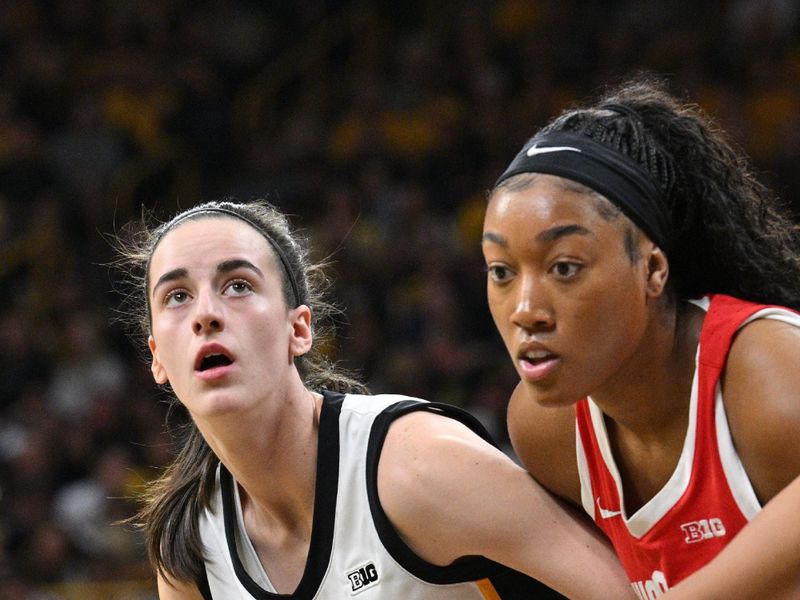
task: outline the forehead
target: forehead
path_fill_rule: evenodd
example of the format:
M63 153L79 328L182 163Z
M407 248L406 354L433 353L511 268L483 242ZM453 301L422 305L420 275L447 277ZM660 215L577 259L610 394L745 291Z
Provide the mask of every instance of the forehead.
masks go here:
M604 223L608 224L608 217L603 218L603 213L617 212L609 201L581 186L555 176L538 174L525 185L499 188L492 194L487 209L485 227L487 231L505 227L522 226L531 229L574 223L586 226L592 225L600 227Z
M189 270L215 267L221 261L236 257L245 258L263 269L274 267L271 248L263 235L249 224L234 217L212 215L193 218L181 223L164 235L155 249L150 261L149 276L151 282L161 274L167 271L180 268Z

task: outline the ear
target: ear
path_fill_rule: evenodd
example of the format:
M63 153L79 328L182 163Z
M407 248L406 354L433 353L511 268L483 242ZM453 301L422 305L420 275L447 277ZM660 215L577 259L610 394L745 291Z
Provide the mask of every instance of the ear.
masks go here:
M647 272L646 291L649 296L655 298L662 295L666 286L669 274L669 264L665 253L661 248L653 244L645 254Z
M151 352L152 359L151 362L151 372L156 383L163 385L167 383L168 379L165 368L161 363L158 357L157 345L155 340L151 334L148 338L148 345Z
M290 353L292 357L297 357L306 354L311 348L313 342L313 338L311 324L312 318L311 309L306 305L300 305L289 312L291 328L292 326L290 341Z

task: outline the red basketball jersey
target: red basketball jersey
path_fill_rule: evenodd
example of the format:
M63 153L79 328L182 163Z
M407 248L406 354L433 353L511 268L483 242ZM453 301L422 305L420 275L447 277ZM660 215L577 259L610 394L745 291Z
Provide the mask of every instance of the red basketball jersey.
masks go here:
M576 406L578 460L583 506L611 541L638 596L644 600L655 598L710 561L757 513L761 507L734 447L728 426L719 382L736 330L755 318L775 318L800 326L800 315L784 308L759 305L723 295L717 295L696 303L708 310L701 333L691 398L688 430L678 465L669 480L661 490L632 515L626 513L620 475L613 458L602 411L588 398L581 401Z

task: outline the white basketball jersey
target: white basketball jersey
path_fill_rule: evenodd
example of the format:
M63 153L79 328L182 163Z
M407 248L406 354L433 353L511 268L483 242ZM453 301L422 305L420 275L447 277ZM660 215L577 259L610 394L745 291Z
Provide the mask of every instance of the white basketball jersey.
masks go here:
M483 558L469 558L448 567L438 567L423 561L406 546L389 522L377 499L377 466L386 431L393 420L414 410L435 411L458 419L484 435L470 416L452 407L394 395L363 396L326 393L320 417L316 495L310 549L304 573L294 594L277 595L245 532L237 484L223 465L219 467L211 506L201 514L199 525L204 551L207 580L198 583L204 598L216 600L288 599L295 600L430 600L480 600L508 598L530 598L533 590L541 590L540 584ZM489 578L507 578L511 573L520 579L500 593Z

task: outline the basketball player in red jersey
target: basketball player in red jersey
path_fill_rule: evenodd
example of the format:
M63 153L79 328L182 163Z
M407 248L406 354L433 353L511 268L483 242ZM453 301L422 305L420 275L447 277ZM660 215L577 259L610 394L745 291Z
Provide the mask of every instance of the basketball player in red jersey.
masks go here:
M800 475L800 314L800 232L777 210L768 191L748 173L743 159L695 108L682 106L656 82L640 78L608 94L595 105L565 112L526 143L491 191L484 227L483 243L490 310L521 379L509 405L509 429L515 449L532 475L549 490L584 509L611 540L639 598L800 598L800 481L790 485Z

